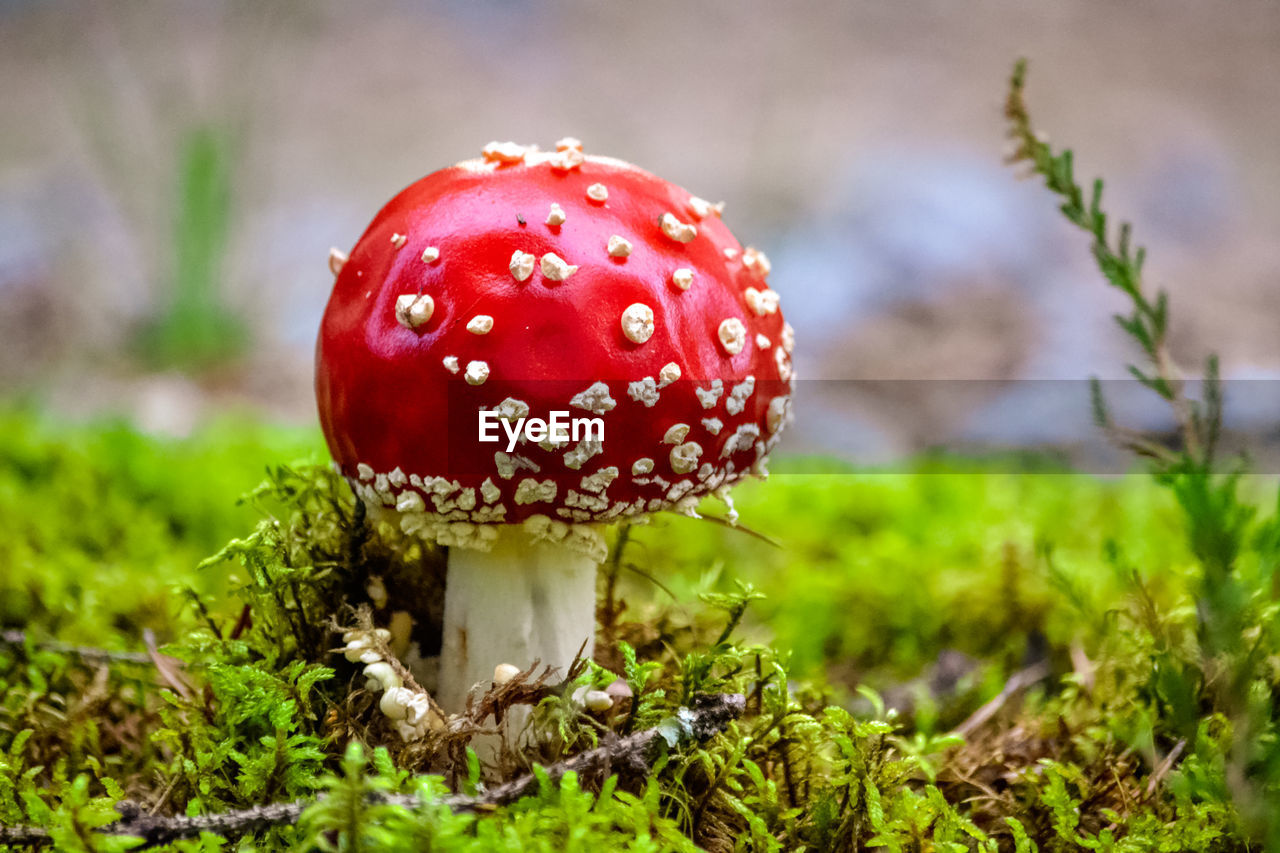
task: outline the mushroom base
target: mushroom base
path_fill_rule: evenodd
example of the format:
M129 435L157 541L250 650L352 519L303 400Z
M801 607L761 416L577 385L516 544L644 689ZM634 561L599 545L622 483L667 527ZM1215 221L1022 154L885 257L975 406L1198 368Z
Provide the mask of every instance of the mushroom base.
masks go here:
M526 670L536 659L564 674L580 650L589 659L594 649L597 558L564 544L534 538L518 526L496 526L498 536L487 550L451 548L446 585L443 639L437 700L446 712L456 713L464 710L468 693L477 684L487 687L492 681L496 665L507 663Z

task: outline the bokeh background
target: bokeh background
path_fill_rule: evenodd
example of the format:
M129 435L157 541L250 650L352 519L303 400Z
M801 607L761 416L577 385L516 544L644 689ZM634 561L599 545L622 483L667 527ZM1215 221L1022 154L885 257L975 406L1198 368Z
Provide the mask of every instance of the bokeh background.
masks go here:
M1078 175L1106 174L1112 212L1136 220L1139 240L1150 248L1149 278L1174 298L1173 353L1192 370L1214 348L1229 378L1258 380L1229 386L1228 416L1239 429L1275 443L1280 404L1268 381L1280 375L1280 4L1191 0L948 3L606 2L47 2L0 0L0 387L3 398L33 398L70 418L105 411L127 414L147 429L182 435L216 413L243 407L289 423L312 424L311 363L314 334L332 282L325 263L330 245L348 249L381 203L417 177L476 153L491 138L550 144L567 133L728 205L725 218L741 239L769 252L784 311L797 330L803 401L790 446L882 461L938 444L1071 445L1089 431L1083 377L1122 377L1127 348L1108 316L1124 306L1092 270L1085 239L1058 218L1046 192L1002 165L1004 85L1015 56L1031 57L1030 103L1038 124L1077 150ZM1135 416L1160 427L1158 408Z

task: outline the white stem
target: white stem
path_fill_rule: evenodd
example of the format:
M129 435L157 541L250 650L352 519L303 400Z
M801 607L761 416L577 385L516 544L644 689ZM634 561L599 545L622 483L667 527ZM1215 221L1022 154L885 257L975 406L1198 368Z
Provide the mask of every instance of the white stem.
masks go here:
M490 551L456 548L450 549L445 598L443 640L437 701L448 714L464 711L468 692L477 682L488 688L497 664L508 663L526 670L534 660L558 669L561 677L585 642L584 658L592 657L595 631L595 586L598 561L578 550L554 542L533 539L521 526L502 526Z

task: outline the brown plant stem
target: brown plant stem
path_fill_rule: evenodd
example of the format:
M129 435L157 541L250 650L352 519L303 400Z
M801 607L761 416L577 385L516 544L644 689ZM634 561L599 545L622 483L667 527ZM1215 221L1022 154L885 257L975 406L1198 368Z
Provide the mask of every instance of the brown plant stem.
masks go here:
M57 642L34 642L34 647L40 650L77 656L88 662L125 662L152 665L154 660L148 652L115 652L97 648L76 646ZM27 642L26 634L19 630L0 631L0 644L17 647L24 647Z
M96 829L100 834L141 837L144 848L168 844L208 832L230 839L274 826L294 824L316 800L301 800L195 817L150 815L130 800L116 804L122 819ZM655 727L625 737L607 736L601 746L546 767L546 775L555 782L568 773L606 775L618 769L642 778L650 772L652 759L666 736ZM716 694L696 697L691 707L679 715L678 742L705 741L719 732L730 722L745 711L745 697L740 694ZM479 812L510 804L538 789L538 778L528 773L477 796L450 795L435 802L456 812ZM0 845L37 847L53 843L49 831L41 826L0 827ZM415 808L423 804L417 797L406 795L378 794L370 796L370 802Z

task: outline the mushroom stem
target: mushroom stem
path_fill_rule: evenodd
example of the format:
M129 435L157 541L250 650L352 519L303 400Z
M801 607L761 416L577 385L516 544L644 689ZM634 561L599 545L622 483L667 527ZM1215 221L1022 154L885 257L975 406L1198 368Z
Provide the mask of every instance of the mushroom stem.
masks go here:
M514 526L499 526L497 539L488 551L453 547L450 551L445 597L443 640L437 700L447 712L458 713L465 709L467 694L478 682L488 687L497 664L508 663L526 670L536 659L564 674L580 649L590 659L594 647L597 559L560 543L533 539L525 530Z

